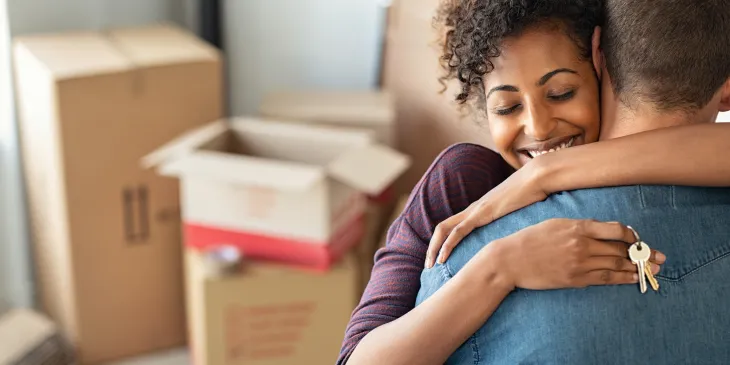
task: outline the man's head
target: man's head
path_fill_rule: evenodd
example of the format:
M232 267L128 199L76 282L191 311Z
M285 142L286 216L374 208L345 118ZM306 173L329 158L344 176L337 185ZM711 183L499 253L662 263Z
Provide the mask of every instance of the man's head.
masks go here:
M643 115L649 110L656 115L683 115L695 122L712 121L719 110L730 110L730 6L726 0L605 0L605 26L594 38L594 56L597 67L604 79L604 107L609 108L607 112L611 116L610 107L621 107ZM619 121L603 120L607 124Z

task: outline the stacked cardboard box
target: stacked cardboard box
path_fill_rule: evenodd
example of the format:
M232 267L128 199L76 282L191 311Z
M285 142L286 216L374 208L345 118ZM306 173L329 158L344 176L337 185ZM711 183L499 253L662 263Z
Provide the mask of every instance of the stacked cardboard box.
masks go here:
M191 331L190 346L193 365L216 365L231 364L254 365L317 364L335 364L346 325L356 304L358 285L358 270L354 257L348 255L326 272L309 272L283 265L245 261L239 273L225 277L210 276L206 272L202 254L189 248L186 253L188 316Z
M362 239L365 226L366 195L378 196L407 168L409 159L396 151L376 143L371 133L363 131L343 131L321 126L300 125L245 118L232 120L220 120L189 132L158 149L144 159L144 166L155 167L163 175L180 177L182 181L181 198L183 206L182 214L187 245L202 249L228 244L239 247L248 258L276 261L326 270Z
M158 25L131 29L27 36L16 39L14 50L20 130L29 203L35 268L41 307L60 327L78 349L80 363L96 363L184 344L186 339L178 191L178 181L140 169L139 159L185 130L222 117L222 84L220 55L217 50L174 26Z
M340 129L355 130L367 130L373 132L377 142L397 149L395 107L395 100L389 92L381 90L357 91L290 90L269 93L265 95L259 108L262 116L267 119L292 123L327 126ZM361 269L360 275L363 290L367 284L373 264L374 256L382 230L387 227L386 220L394 204L394 187L390 186L380 196L370 196L368 202L365 233L356 250L356 256Z
M182 210L187 255L186 280L190 342L196 365L243 364L325 363L335 361L349 315L356 304L361 286L361 271L354 248L367 239L374 246L378 235L371 223L378 214L368 202L367 196L378 196L408 167L409 158L377 142L374 132L366 130L346 130L325 126L246 118L219 120L187 132L145 157L142 162L145 167L154 168L161 174L180 178ZM243 254L244 271L220 275L221 270L210 271L212 253L222 247L239 249Z

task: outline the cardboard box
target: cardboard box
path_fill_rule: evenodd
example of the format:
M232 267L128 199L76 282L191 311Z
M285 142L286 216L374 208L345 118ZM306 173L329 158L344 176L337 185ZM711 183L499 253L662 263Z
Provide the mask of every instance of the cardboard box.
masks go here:
M171 26L160 25L129 29L26 36L15 40L14 51L20 133L29 205L35 267L41 307L63 330L78 349L81 363L95 363L184 344L185 325L178 182L141 169L138 160L185 130L221 117L223 109L221 61L218 51L188 33Z
M46 364L69 365L74 362L74 357L69 345L62 337L56 325L44 316L27 309L15 309L0 317L0 365L25 365Z
M273 122L247 118L231 120L220 120L191 131L162 147L144 159L143 166L156 166L160 174L180 177L186 240L188 245L203 248L224 244L236 245L246 257L281 261L326 269L362 238L366 202L365 194L378 195L408 167L409 158L391 149L375 143L371 133L339 130L326 127Z
M332 269L326 273L307 272L279 265L253 262L245 263L240 274L224 278L208 278L205 274L201 255L195 251L188 249L186 253L187 293L192 365L243 365L334 364L338 355L345 329L357 300L358 277L355 258L349 255Z
M433 27L433 18L440 0L393 0L389 10L385 44L383 72L383 88L391 93L395 99L397 124L396 131L399 150L413 157L413 166L399 182L396 194L409 193L441 151L452 144L460 142L470 142L479 144L492 148L493 144L486 120L477 123L472 117L460 115L454 101L455 89L451 89L442 94L438 92L443 88L438 79L442 74L439 62L438 34Z
M287 91L271 93L265 95L260 106L260 115L265 118L297 123L304 123L329 126L339 128L361 128L373 131L377 142L392 147L396 147L395 130L395 109L394 101L390 93L382 91Z

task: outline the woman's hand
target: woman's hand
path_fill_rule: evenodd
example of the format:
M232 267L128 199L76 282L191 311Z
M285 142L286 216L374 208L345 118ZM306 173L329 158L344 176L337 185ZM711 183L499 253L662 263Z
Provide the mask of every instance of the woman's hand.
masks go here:
M638 268L628 257L628 247L635 239L632 230L619 223L606 223L589 220L552 219L524 229L487 246L497 257L504 280L512 288L520 288L538 290L585 287L595 285L633 284L638 281ZM653 250L651 255L652 271L656 274L667 258L661 253Z
M426 269L431 267L435 264L438 254L438 262L443 263L449 256L456 245L475 229L488 224L495 220L524 207L546 199L548 195L541 186L542 176L546 174L547 167L539 162L540 158L536 158L513 174L507 179L463 211L445 220L437 225L428 247L425 265Z

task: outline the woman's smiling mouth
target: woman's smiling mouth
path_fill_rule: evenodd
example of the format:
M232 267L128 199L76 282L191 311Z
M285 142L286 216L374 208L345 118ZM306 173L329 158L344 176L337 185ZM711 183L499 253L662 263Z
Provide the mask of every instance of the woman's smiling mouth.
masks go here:
M533 144L519 149L518 152L530 158L534 158L547 153L556 151L574 146L574 145L578 137L578 135L570 136L557 138L544 142Z

